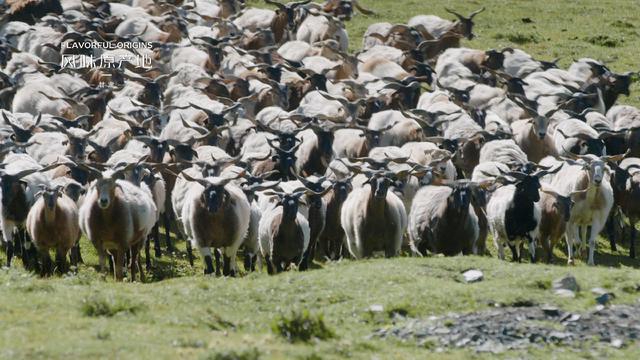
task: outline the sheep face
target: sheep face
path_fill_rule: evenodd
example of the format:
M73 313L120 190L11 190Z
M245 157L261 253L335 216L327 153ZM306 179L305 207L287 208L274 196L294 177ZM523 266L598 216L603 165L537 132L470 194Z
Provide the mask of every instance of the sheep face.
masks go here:
M516 196L521 195L519 196L523 196L528 200L534 202L538 202L540 199L540 197L538 189L540 188L540 184L539 180L537 176L526 176L520 181L516 184Z
M96 181L96 187L98 199L98 206L103 210L109 208L115 195L115 190L117 186L115 179L110 177L104 177Z
M287 221L295 221L297 215L299 203L298 204L298 199L292 196L288 195L283 198L282 202L283 210L283 219Z
M533 129L535 133L538 137L541 140L545 138L547 130L548 123L548 119L542 116L536 116L535 118L531 120L533 125Z
M335 191L336 200L340 203L344 202L346 199L352 187L350 182L350 178L345 180L339 180L335 182L332 186L334 193Z
M65 194L71 198L74 202L77 202L81 195L85 194L85 190L81 185L73 183L70 183L64 188Z
M41 191L41 196L43 197L45 205L47 209L52 210L55 208L57 201L58 197L62 195L62 188L60 187L58 188L46 188Z
M344 20L350 20L353 15L353 8L352 4L350 0L341 0L339 1L335 1L331 2L323 9L325 12L329 12L339 19Z
M79 137L69 136L69 154L73 157L77 159L84 160L85 156L85 151L87 144L86 139Z
M366 140L369 145L370 148L377 147L380 143L381 131L367 129L363 131L363 134L358 135L361 137L366 137Z
M214 185L210 185L203 191L201 200L204 202L206 208L209 213L214 214L218 212L222 208L224 204L227 200L229 196L228 192L224 188L224 186L220 185Z
M605 165L603 161L597 160L595 160L590 162L588 166L589 174L590 179L592 179L593 183L597 185L601 184L602 181L604 177L605 169Z
M457 186L452 192L448 199L449 205L451 207L457 211L461 211L468 208L470 204L471 198L471 192L469 188L465 186Z
M495 50L491 49L493 50L486 51L485 54L486 57L484 61L484 65L489 68L493 70L497 70L503 67L504 58L505 58L504 54L502 52Z
M555 200L553 204L554 208L556 208L558 212L562 215L565 222L569 221L571 213L571 210L574 205L574 203L570 197L568 196L556 195L558 196L554 196Z
M367 181L371 186L373 194L376 199L385 199L389 188L393 182L392 179L382 176L375 176Z

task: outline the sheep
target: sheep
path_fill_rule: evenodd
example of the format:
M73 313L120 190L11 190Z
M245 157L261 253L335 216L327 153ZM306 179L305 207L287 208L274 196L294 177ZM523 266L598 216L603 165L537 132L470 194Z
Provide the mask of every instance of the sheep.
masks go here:
M5 167L0 172L1 199L0 206L0 224L7 257L7 267L10 267L14 252L15 245L14 232L19 231L26 220L30 208L34 202L39 185L46 185L48 181L47 177L39 171L46 170L28 155L11 153L4 159ZM30 247L30 243L26 238L24 243L19 245L24 247L28 250ZM23 262L27 263L28 259L23 253ZM21 239L20 232L18 238Z
M198 248L205 264L205 275L214 274L211 248L224 248L223 275L228 276L235 276L238 270L236 262L236 253L242 242L249 227L251 207L246 197L240 188L231 182L243 176L243 172L230 177L216 177L194 178L184 172L180 175L191 184L185 198L185 204L182 210L182 220L185 232L194 246ZM216 276L220 273L219 262L216 262Z
M308 221L298 210L300 199L308 190L300 189L291 193L279 192L271 190L265 191L264 196L277 196L277 203L263 212L259 224L259 242L261 255L266 263L269 274L275 274L287 269L291 263L300 264L308 247L310 239L310 229Z
M233 24L238 27L245 30L256 31L259 29L270 29L274 35L276 43L280 43L289 39L290 30L293 29L296 22L296 10L297 8L310 2L310 0L306 0L289 3L285 5L271 0L264 0L268 3L278 7L277 11L253 8L248 9L233 20Z
M574 204L572 198L581 192L573 192L568 196L560 195L548 185L541 186L540 202L541 216L539 226L539 236L540 242L545 252L546 260L547 264L551 262L553 250L560 239L565 235L566 229L566 225L570 218L571 214L571 210Z
M338 41L340 51L347 51L349 46L349 40L348 35L344 27L343 23L329 15L311 12L302 22L298 27L295 37L298 40L310 43L311 44L321 41L331 39Z
M403 176L384 170L371 171L351 166L352 170L363 173L368 179L366 184L362 187L354 189L348 196L343 205L341 216L341 225L346 235L347 247L351 256L357 259L372 256L374 251L384 251L386 257L393 257L398 255L402 244L403 234L407 225L407 214L402 200L392 192L388 191L390 185Z
M428 185L423 187L417 192L411 207L408 225L408 229L410 245L413 251L419 254L426 254L426 250L435 253L441 253L447 256L458 255L461 251L464 255L478 252L478 238L480 231L477 214L471 205L473 194L472 187L477 185L469 182L460 181L446 183L445 186Z
M623 214L628 217L631 231L631 240L629 249L631 258L635 258L636 254L636 247L635 242L636 232L635 225L640 217L640 212L638 198L640 191L640 172L637 170L640 169L640 159L632 157L621 161L619 165L612 164L614 169L611 179L611 182L614 193L615 204L619 207ZM612 249L615 249L615 233L610 231L609 235L610 241L612 245Z
M596 237L603 228L614 202L614 194L610 183L606 178L606 170L605 163L619 161L625 155L607 156L598 157L592 154L580 155L568 153L574 161L564 165L560 171L553 178L551 185L560 193L567 196L573 192L586 190L578 196L571 196L575 203L568 222L566 232L568 260L569 265L574 263L573 247L579 244L582 249L587 241L587 229L591 228L588 240L589 251L587 265L594 265L594 254Z
M484 145L480 151L480 155L479 159L480 163L491 161L497 162L510 165L520 165L528 163L527 156L517 144L511 139L506 140L496 140L488 142Z
M555 128L552 139L555 155L567 157L571 156L571 153L583 155L586 154L592 154L597 156L604 155L604 142L598 132L580 120L571 118L561 121Z
M37 199L29 211L26 221L26 228L41 258L41 275L52 273L51 260L49 256L49 250L53 248L56 252L56 264L59 272L64 273L68 271L66 260L67 254L79 240L81 235L78 220L78 209L74 201L63 192L64 188L60 186L54 187L42 186ZM77 266L77 258L72 256L72 265Z
M512 250L515 261L520 261L521 257L520 245L523 238L527 240L532 263L536 260L535 253L536 241L538 237L540 217L540 207L538 203L540 199L539 189L540 185L539 179L551 172L559 171L561 167L551 170L540 170L530 174L514 171L498 176L495 180L505 185L496 189L492 194L487 205L487 218L494 241L500 259L504 259L504 244L507 243Z
M318 240L318 255L324 255L325 258L332 260L339 260L342 256L345 234L340 224L341 213L344 202L352 189L351 180L353 176L350 176L332 180L331 189L323 196L323 201L326 205L325 226Z
M459 19L454 22L446 20L434 15L418 15L409 19L408 25L417 29L422 33L422 37L426 39L436 38L437 39L442 37L449 33L455 33L463 35L470 40L474 38L473 29L473 18L480 13L484 11L484 7L473 12L467 17L465 17L452 10L444 9L449 13L454 15Z
M113 257L115 281L123 281L123 269L125 265L125 252L130 250L130 280L135 281L137 271L140 275L140 280L144 282L144 274L139 262L139 253L157 220L157 210L151 192L145 183L139 187L128 181L118 179L124 172L130 170L130 166L100 171L87 165L83 165L96 179L89 186L84 202L79 210L79 224L82 231L93 244L98 252L100 269L104 272L105 262L105 255L108 251Z

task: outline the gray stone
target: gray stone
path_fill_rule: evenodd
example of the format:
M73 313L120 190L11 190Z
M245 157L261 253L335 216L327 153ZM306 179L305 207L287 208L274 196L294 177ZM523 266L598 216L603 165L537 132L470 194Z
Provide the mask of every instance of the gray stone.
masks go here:
M556 290L562 289L567 290L569 290L575 293L580 291L580 288L577 281L575 277L571 275L567 275L565 276L557 279L553 281L553 289Z
M466 271L462 274L466 283L470 283L477 282L483 280L483 275L482 271L476 269L472 269Z

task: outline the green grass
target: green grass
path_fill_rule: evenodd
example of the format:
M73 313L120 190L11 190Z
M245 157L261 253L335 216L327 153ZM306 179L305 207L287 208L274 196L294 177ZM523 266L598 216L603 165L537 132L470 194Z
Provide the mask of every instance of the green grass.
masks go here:
M81 265L78 274L42 279L21 269L19 260L14 268L0 270L0 316L2 327L0 339L0 358L155 358L253 359L288 358L313 359L356 358L421 358L437 347L433 344L418 345L389 339L369 338L376 329L389 326L405 317L418 318L450 312L466 312L484 309L496 303L515 305L527 303L552 304L568 310L590 310L597 303L588 289L602 287L617 294L613 304L632 303L640 297L638 272L627 259L625 249L613 254L602 240L595 260L600 266L588 267L581 263L574 267L566 267L561 249L556 250L556 265L513 263L490 257L444 257L381 259L318 264L318 269L306 272L293 271L275 276L268 276L265 271L244 275L240 278L203 277L199 258L195 269L189 268L185 259L164 257L154 263L155 271L165 274L175 264L186 270L175 271L175 277L146 283L114 283L111 277L95 272L94 267L97 262L93 248L83 239L83 254L88 265ZM555 297L550 288L552 280L568 273L575 275L582 289L574 300ZM578 358L588 353L556 347L527 351L510 351L499 357L545 356L552 352L560 358ZM640 349L636 344L619 350L597 347L596 355L617 358L630 357ZM462 283L460 273L470 268L480 268L486 276L484 281L472 284ZM480 356L468 350L451 350L439 355L448 358ZM372 311L371 305L382 305L383 311Z
M589 288L602 287L617 294L613 304L636 302L639 297L638 261L629 260L626 249L613 253L605 241L599 240L595 267L588 267L579 261L575 267L567 267L564 252L556 248L554 265L534 264L516 264L491 257L416 258L378 259L321 264L309 272L292 272L270 277L264 272L249 274L236 279L203 277L200 259L192 269L187 263L182 242L177 256L155 259L147 284L114 283L111 276L96 272L97 258L92 246L83 239L82 248L86 265L81 265L77 275L40 279L22 269L18 260L14 269L0 269L0 358L22 359L103 358L167 359L184 358L209 359L309 359L360 358L403 359L433 356L436 345L428 342L421 348L412 343L369 338L375 330L392 324L405 316L418 318L450 312L466 312L484 309L495 303L512 304L529 302L556 305L568 310L592 309L596 304ZM386 21L394 23L406 22L411 16L422 13L452 18L443 9L447 6L465 14L484 5L488 9L476 18L477 39L463 44L476 48L520 47L543 61L559 57L561 66L567 66L573 59L587 56L605 61L614 71L638 70L640 13L634 1L524 1L490 0L486 1L360 0L361 4L379 13L373 17L356 16L347 26L353 50L360 48L362 35L370 23ZM536 358L553 356L559 358L635 358L640 349L637 344L619 350L587 346L581 352L559 347L511 351L498 356L477 354L466 350L453 350L437 354L437 358ZM555 297L550 290L552 280L568 273L575 275L583 289L574 300ZM459 273L470 268L480 268L486 276L484 282L463 284ZM624 103L640 105L636 83L631 97L620 99ZM371 305L382 305L383 312L370 311ZM304 341L291 341L291 333Z

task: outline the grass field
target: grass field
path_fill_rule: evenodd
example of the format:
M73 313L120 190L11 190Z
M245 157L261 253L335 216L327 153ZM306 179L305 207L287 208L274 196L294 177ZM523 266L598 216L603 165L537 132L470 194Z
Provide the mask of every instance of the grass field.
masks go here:
M626 248L612 254L607 243L600 241L595 267L588 267L581 263L568 269L561 249L556 249L556 265L516 264L488 257L420 258L379 259L322 264L308 272L291 272L272 277L260 272L233 279L204 277L199 258L191 269L181 252L174 257L164 257L156 261L148 284L118 284L94 270L97 260L91 245L83 240L83 254L87 265L79 267L79 274L40 280L19 267L0 270L0 358L133 358L137 359L184 358L232 359L287 358L311 359L352 358L404 359L428 357L434 349L421 348L412 343L370 338L374 330L392 325L395 313L418 318L449 312L467 312L486 308L493 302L509 304L522 300L553 304L568 310L590 309L596 304L589 288L603 287L617 294L614 303L638 302L639 262L628 260ZM482 6L488 9L477 17L476 28L477 39L465 45L478 48L519 47L541 59L561 58L560 64L566 66L572 59L587 56L606 61L615 71L638 70L637 51L640 46L638 1L484 1L360 0L362 4L379 14L371 17L358 16L347 24L354 51L360 47L362 35L368 25L375 22L406 22L413 14L428 13L451 17L444 10L445 5L465 14ZM637 344L617 350L607 347L578 351L555 347L523 351L512 351L499 355L475 354L465 349L436 354L438 358L456 359L466 357L535 358L552 356L556 358L635 358L640 350ZM574 300L555 297L549 288L552 280L568 273L575 275L583 289ZM309 311L310 330L288 332L325 338L294 342L281 335L298 320L305 320L304 311ZM473 284L463 284L459 273L470 268L482 269L486 280ZM640 105L638 86L634 85L632 95L621 102ZM380 313L367 310L374 304L384 306ZM262 4L251 0L250 5Z

